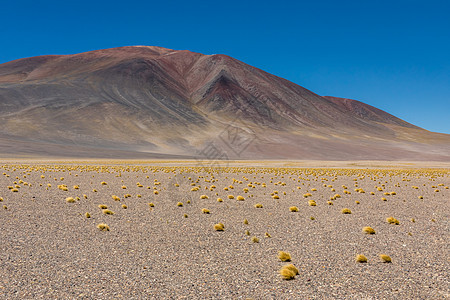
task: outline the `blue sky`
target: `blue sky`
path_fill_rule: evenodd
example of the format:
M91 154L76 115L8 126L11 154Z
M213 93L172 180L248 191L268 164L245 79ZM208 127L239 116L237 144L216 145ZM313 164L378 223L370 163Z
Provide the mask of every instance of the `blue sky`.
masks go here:
M20 58L48 54L70 54L99 49L130 45L153 45L176 49L185 49L206 54L226 54L269 72L294 82L318 94L357 99L386 111L414 124L431 131L450 133L450 1L439 0L357 1L244 1L101 1L18 1L4 1L0 6L2 13L0 20L0 63Z

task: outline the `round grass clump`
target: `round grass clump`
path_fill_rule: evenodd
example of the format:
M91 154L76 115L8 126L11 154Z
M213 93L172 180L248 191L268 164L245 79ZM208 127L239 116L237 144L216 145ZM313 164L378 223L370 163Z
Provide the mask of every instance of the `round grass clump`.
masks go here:
M367 258L362 254L358 254L355 259L356 259L357 262L362 263L367 263Z
M256 208L263 208L263 205L259 203L258 203L253 206Z
M391 258L387 255L383 254L380 254L380 258L383 262L387 263L391 263L392 262Z
M70 203L74 203L77 201L72 197L67 197L66 200L66 202Z
M214 225L214 229L217 231L224 231L224 224L220 223Z
M352 213L350 209L346 208L342 209L341 213L344 214L351 214Z
M294 279L297 274L299 273L297 268L294 265L290 264L285 266L284 266L280 269L279 273L284 280L290 280Z
M385 220L389 223L392 224L399 225L399 220L398 220L393 217L389 217Z
M278 253L278 257L281 261L286 262L291 261L291 256L288 252L280 251Z
M110 231L110 229L108 225L103 223L99 224L98 223L97 227L99 230L104 231Z
M251 239L253 243L259 243L260 242L259 237L258 239L255 235L254 237L251 238L253 239Z
M289 208L290 212L298 212L299 211L298 207L294 206L293 206Z
M371 227L365 227L361 230L365 233L368 234L375 234L375 230Z

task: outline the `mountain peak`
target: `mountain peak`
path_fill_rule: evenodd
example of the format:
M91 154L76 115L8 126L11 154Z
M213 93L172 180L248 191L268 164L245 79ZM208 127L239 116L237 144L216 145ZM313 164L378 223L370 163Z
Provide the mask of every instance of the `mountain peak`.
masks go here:
M404 121L386 112L356 100L318 95L294 83L263 71L224 54L206 55L185 50L176 50L153 46L126 46L68 55L42 56L18 60L0 65L0 136L2 140L0 152L11 151L29 153L30 148L46 155L60 154L62 148L67 150L66 156L100 155L106 152L134 153L138 156L180 156L189 157L204 156L203 149L209 145L215 145L227 154L228 158L276 159L421 159L450 160L450 135L431 133ZM18 141L29 147L19 148L7 145L18 145ZM236 131L243 136L232 136Z

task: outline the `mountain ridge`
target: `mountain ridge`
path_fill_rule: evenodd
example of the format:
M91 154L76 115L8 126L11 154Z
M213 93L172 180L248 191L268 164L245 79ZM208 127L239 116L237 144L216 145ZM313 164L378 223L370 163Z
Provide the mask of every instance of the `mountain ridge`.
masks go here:
M201 157L203 149L213 141L228 152L229 158L296 159L423 159L446 160L450 158L450 135L429 132L379 109L356 100L327 96L321 96L287 80L249 65L224 54L206 55L185 50L176 50L150 46L127 46L92 51L71 55L51 55L19 59L0 65L0 115L3 125L0 129L0 134L24 140L46 144L50 154L52 145L72 145L74 154L78 147L154 155ZM242 151L235 151L217 136L230 128L241 132L242 137L253 141ZM278 143L280 148L272 146Z

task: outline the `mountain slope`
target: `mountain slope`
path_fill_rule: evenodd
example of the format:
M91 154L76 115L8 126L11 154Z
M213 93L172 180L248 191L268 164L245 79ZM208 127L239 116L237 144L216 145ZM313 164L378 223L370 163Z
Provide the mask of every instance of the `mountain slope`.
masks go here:
M206 151L212 146L216 155L230 158L299 159L395 159L446 160L450 158L450 135L429 132L364 103L354 100L320 96L298 85L258 69L225 55L205 55L188 51L178 51L157 47L135 46L94 51L72 55L55 55L21 59L0 65L0 137L3 141L0 151L6 155L28 155L37 146L40 155L83 156L143 156L215 157ZM19 141L29 144L28 151L15 147L7 147Z

